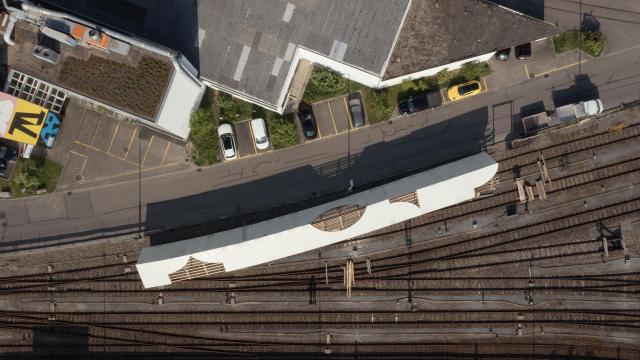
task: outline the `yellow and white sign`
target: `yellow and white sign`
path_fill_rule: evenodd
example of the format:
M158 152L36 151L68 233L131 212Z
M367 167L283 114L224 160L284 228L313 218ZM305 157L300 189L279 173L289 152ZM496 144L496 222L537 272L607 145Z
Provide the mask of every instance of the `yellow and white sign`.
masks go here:
M34 145L37 143L40 133L44 125L48 110L42 107L2 92L0 92L0 136L7 139L23 143Z

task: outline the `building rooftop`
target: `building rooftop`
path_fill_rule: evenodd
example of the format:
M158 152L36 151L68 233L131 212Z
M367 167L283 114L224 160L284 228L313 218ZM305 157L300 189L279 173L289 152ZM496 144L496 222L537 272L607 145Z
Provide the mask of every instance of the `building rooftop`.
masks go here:
M143 249L138 260L137 269L145 287L168 285L177 280L176 274L195 259L195 266L211 264L211 272L233 271L283 258L366 234L394 224L474 198L477 188L488 182L495 176L498 166L494 159L484 151L477 154L416 174L317 206L268 220L221 232L172 243L155 246ZM179 280L184 280L185 276L179 276ZM208 274L200 272L200 276Z
M215 2L198 1L198 22L200 37L200 76L213 82L233 89L276 106L288 75L296 47L301 46L317 53L377 75L382 73L409 2L408 0L369 1L363 0L335 1L274 0L268 1L241 1L224 0Z
M126 55L90 47L79 46L73 47L54 41L41 34L36 26L20 20L15 27L15 45L7 48L7 62L10 67L53 84L143 118L154 121L160 108L174 69L170 59L134 46L130 47ZM36 58L32 53L36 45L44 46L58 52L60 56L55 64Z
M556 34L561 30L552 25L482 0L421 0L412 2L383 79L390 79L458 61Z

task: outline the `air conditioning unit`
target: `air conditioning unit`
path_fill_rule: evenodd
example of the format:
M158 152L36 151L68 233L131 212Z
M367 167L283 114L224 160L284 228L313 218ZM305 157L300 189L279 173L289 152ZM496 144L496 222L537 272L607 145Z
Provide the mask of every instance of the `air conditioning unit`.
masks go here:
M58 62L59 57L59 53L56 52L48 48L43 46L38 45L34 47L31 54L37 58L50 63L55 64Z

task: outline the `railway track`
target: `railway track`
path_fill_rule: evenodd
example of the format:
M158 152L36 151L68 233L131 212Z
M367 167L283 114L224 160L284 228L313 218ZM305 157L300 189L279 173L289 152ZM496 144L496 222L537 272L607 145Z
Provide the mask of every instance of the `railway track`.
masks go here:
M37 329L48 336L64 335L78 327L88 330L83 334L91 351L110 351L189 352L188 358L216 355L243 358L260 354L269 359L296 353L306 360L329 349L337 359L340 353L365 354L371 358L393 359L392 353L418 354L417 359L446 353L474 359L479 353L508 355L509 340L515 350L543 354L554 340L558 349L576 339L576 332L592 339L591 347L602 356L633 359L640 357L640 348L613 346L607 341L623 335L637 340L640 326L640 307L634 305L640 297L640 270L633 268L584 273L571 266L589 264L595 269L608 262L625 259L618 234L606 235L608 258L603 257L603 234L596 232L596 225L611 228L626 220L638 218L640 199L632 190L640 176L640 158L632 154L608 163L589 160L591 153L635 145L640 127L637 123L617 133L604 132L557 137L557 143L526 149L516 149L499 158L499 180L493 195L445 209L351 242L412 239L410 246L389 247L353 258L356 280L351 301L344 296L343 258L305 260L261 266L236 273L191 280L161 289L143 289L134 268L138 248L65 263L52 262L53 268L45 272L46 264L29 267L20 274L0 276L0 300L9 305L29 299L12 311L0 311L2 327L19 333ZM473 231L445 233L434 237L437 226L482 216L493 216L519 200L511 179L514 166L522 177L535 177L538 171L537 163L541 150L554 177L546 189L552 200L534 207L538 216ZM456 337L462 329L478 329L486 341L477 345L428 342L431 333ZM29 351L33 345L5 344L0 337L0 350ZM405 339L400 342L380 338L391 329ZM175 310L189 301L193 302L194 311ZM559 274L546 276L544 268L557 266ZM565 157L574 157L577 162L566 170ZM51 347L65 349L69 346L62 343ZM553 299L574 299L563 304ZM469 301L478 306L464 308ZM123 310L127 304L137 310ZM554 202L553 198L573 201Z

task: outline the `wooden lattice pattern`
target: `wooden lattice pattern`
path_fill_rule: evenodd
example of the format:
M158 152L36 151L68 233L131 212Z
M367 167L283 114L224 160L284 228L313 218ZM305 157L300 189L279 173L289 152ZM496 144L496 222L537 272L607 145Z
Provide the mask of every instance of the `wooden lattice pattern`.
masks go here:
M218 273L221 273L225 271L224 265L221 263L210 263L198 260L192 257L190 257L187 263L180 269L173 273L169 274L169 277L172 282L176 282L210 275Z
M395 197L390 199L389 201L390 203L405 202L412 204L418 207L420 207L418 196L416 191L410 193Z
M364 213L366 208L358 205L347 205L334 208L327 211L318 216L312 223L313 226L322 231L334 232L343 230L353 225L361 218Z
M496 190L496 188L500 181L499 180L499 176L498 178L497 176L493 178L488 182L476 188L475 189L475 196L479 196L485 194L491 193Z

